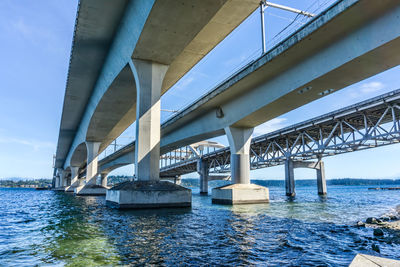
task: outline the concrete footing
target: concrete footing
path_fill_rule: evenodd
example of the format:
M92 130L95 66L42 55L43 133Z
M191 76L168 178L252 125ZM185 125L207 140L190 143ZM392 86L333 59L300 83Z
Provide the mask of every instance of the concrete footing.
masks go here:
M65 191L65 188L63 187L56 187L58 188L54 188L51 190L56 191Z
M217 204L225 204L229 205L240 204L244 204L269 203L269 192L268 188L261 186L253 184L232 184L212 189L212 203Z
M191 190L175 184L165 181L136 181L132 182L128 181L120 184L108 190L107 189L106 201L107 205L114 208L125 209L135 209L158 208L168 208L187 207L191 207Z
M73 185L69 186L65 188L65 192L70 193L74 193L74 191L76 187L77 186L71 186Z
M382 266L389 266L387 267L394 266L400 266L400 261L379 257L369 255L361 254L357 254L349 266L350 267L372 267L377 266L375 267Z
M74 194L80 196L97 196L106 195L107 188L100 185L92 184L87 184L85 185L84 185L77 187L74 188Z

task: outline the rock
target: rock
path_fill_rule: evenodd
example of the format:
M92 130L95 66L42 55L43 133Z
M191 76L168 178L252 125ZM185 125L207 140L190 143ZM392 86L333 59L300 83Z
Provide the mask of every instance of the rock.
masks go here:
M378 245L374 244L372 244L372 250L374 250L376 252L380 253L380 249Z
M365 223L361 221L358 221L356 225L356 226L361 227L365 227Z
M381 220L384 221L390 221L390 217L382 217Z
M390 220L398 220L399 218L395 215L391 215L389 216Z
M382 229L377 228L379 229L374 229L373 233L375 237L376 236L383 236L384 235L384 231L383 233Z
M373 217L370 217L366 219L366 223L369 224L376 224L377 223L377 219Z

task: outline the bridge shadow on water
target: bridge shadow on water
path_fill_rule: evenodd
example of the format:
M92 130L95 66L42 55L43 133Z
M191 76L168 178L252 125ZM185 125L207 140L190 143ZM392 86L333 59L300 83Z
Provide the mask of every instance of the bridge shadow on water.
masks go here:
M54 211L47 226L41 230L48 236L47 242L41 247L50 254L44 261L50 263L64 262L68 265L105 265L128 264L145 265L149 264L166 265L255 265L282 266L347 266L356 253L377 254L372 248L372 243L380 246L382 256L393 256L400 251L400 244L388 243L386 239L373 237L371 229L362 229L346 224L336 224L329 221L330 199L329 197L316 197L306 204L297 197L272 199L270 204L241 205L235 206L212 205L210 196L201 196L194 190L192 208L186 209L117 210L106 207L104 197L76 197L62 193L55 193L53 205L49 210Z

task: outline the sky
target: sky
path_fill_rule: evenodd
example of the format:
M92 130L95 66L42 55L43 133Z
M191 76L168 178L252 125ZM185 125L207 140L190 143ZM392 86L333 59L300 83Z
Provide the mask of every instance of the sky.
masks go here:
M0 173L0 178L20 177L29 178L52 178L52 161L56 149L64 95L77 6L78 0L1 0L0 5ZM162 109L178 110L189 104L211 89L245 64L261 54L260 15L258 9L162 97ZM255 129L254 136L266 133L358 102L399 88L400 67L396 67L387 71L336 92L265 123ZM324 158L327 178L400 178L400 166L396 157L400 151L399 144ZM300 17L294 22L295 14L267 7L265 17L267 48L271 48L286 36L305 23L308 19ZM274 2L315 13L319 12L334 0L275 0ZM251 171L251 179L284 179L283 166ZM131 125L117 140L118 144L123 145L133 140L135 125ZM315 170L295 169L295 179L315 178ZM109 174L133 175L133 166L128 166L118 169ZM227 138L223 136L213 139L227 146ZM162 112L162 121L173 115L169 112ZM102 154L110 153L111 148Z

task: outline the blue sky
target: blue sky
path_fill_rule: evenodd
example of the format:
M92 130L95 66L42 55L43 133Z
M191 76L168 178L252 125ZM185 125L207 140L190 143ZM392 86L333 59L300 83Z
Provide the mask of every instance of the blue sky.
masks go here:
M71 43L76 13L77 0L2 0L0 4L0 123L0 178L15 177L31 177L36 178L52 176L52 158L55 153L67 74ZM202 95L245 63L261 54L260 21L259 12L256 11L201 62L173 87L162 99L162 108L178 110ZM256 128L255 134L259 135L357 102L399 88L400 67L397 67L341 90L284 115ZM397 155L400 151L400 145L384 147L326 158L325 162L327 178L356 177L379 178L388 178L400 177L400 166L397 162ZM284 11L268 8L266 14L267 43L269 48L307 20L303 18L299 19L280 35L275 36L292 21L295 15ZM303 1L289 0L275 0L275 2L314 12L319 5L326 8L333 0L307 0ZM281 166L251 172L252 178L282 179L285 174ZM118 140L121 144L129 142L134 135L133 125L124 132ZM313 170L295 170L296 178L315 178ZM133 166L117 169L112 174L132 174ZM219 137L217 141L227 144L226 137ZM163 112L161 119L165 120L171 113Z

